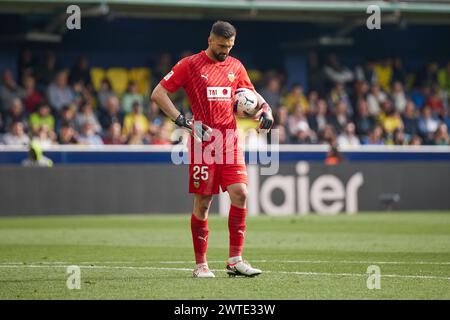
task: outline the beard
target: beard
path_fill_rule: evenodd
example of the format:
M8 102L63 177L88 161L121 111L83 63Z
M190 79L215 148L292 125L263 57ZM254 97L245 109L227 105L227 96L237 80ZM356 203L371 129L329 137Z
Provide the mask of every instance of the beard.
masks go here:
M227 57L229 55L222 53L218 53L220 54L213 52L213 54L216 60L223 62Z

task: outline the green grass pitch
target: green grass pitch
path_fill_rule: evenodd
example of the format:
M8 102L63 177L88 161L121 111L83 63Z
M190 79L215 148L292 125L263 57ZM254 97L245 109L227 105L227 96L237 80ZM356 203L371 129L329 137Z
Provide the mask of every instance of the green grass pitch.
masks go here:
M255 278L228 278L224 269L228 251L228 235L226 218L211 215L208 260L216 275L214 279L192 279L193 253L188 215L151 215L0 218L0 299L450 299L450 212L437 213L424 212L419 213L362 213L357 215L272 217L264 216L248 218L244 257L255 266L263 270L263 274ZM68 265L78 265L81 269L81 289L69 290L66 285ZM381 271L381 288L369 290L367 286L367 268L371 265L378 265Z

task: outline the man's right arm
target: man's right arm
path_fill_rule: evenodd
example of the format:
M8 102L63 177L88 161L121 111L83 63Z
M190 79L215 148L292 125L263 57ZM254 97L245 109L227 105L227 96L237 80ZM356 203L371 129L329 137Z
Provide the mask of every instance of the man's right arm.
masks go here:
M155 102L161 109L176 125L189 131L194 137L198 142L208 140L212 132L212 129L202 123L194 124L194 121L185 117L175 106L171 100L168 95L168 91L160 84L158 84L153 91L151 96L151 100Z
M175 106L171 100L168 95L168 91L160 84L158 84L153 91L151 96L151 100L155 102L161 109L171 120L175 121L181 113L180 112Z

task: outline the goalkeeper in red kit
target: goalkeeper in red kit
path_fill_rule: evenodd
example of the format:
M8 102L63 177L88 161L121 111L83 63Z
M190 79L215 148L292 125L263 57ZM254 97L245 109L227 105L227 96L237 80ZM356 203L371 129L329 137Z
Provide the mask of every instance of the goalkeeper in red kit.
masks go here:
M151 98L178 126L189 131L194 139L190 139L189 146L190 155L189 192L194 194L194 204L191 219L191 228L196 264L193 273L194 277L210 278L215 276L209 269L206 258L208 239L208 214L213 195L219 193L219 188L228 192L231 202L228 220L229 236L229 255L226 270L230 276L255 276L261 274L261 270L254 268L242 258L242 253L246 228L247 176L243 153L238 144L238 136L233 108L234 92L239 88L246 88L254 91L258 99L258 116L260 129L270 130L273 124L273 118L271 108L255 90L242 63L229 54L234 45L236 30L229 22L218 21L213 24L208 41L208 49L180 60L153 90ZM187 119L174 105L168 95L181 88L184 89L189 99L194 119ZM226 161L207 161L196 156L197 150L203 150L211 145L212 132L222 133L223 138L219 144L215 143L212 154L226 154Z

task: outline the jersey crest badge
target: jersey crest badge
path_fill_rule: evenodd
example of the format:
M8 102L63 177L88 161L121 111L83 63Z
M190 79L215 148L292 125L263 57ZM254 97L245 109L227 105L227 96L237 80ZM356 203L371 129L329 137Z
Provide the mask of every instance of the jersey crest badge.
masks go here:
M233 82L235 79L235 75L231 70L228 74L228 78L230 82Z
M194 180L193 183L193 184L195 188L199 188L199 184L200 184L198 180Z

